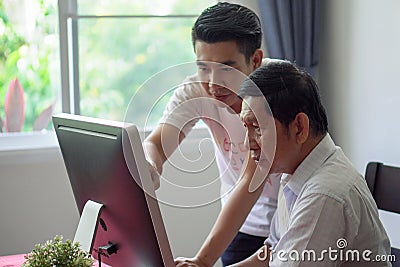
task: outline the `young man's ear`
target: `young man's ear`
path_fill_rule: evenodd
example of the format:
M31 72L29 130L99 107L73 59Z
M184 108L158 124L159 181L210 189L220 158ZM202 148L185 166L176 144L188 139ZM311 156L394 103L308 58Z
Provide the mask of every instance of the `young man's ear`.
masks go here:
M251 64L253 65L254 70L259 67L260 67L262 62L263 56L263 51L261 49L257 49L254 53L251 60Z
M307 139L310 133L309 132L310 130L309 119L307 115L304 113L302 112L297 114L293 122L294 125L296 141L301 144L305 142Z

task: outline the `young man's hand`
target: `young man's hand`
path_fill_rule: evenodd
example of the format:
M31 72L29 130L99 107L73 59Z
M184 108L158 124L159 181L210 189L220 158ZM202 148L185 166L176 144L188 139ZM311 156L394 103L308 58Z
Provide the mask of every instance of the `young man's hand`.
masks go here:
M157 169L155 165L148 161L147 160L148 166L148 168L150 172L151 177L154 187L155 191L156 190L160 187L160 174Z
M176 267L208 267L207 265L200 261L201 260L195 257L193 258L189 258L179 257L174 260L175 264Z

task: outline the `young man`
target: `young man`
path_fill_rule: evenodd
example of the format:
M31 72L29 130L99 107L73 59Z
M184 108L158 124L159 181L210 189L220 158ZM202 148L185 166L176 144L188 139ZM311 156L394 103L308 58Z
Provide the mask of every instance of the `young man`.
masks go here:
M376 205L364 179L356 170L340 148L336 146L328 133L327 117L319 95L317 86L309 74L299 69L289 62L280 60L273 60L253 72L240 88L239 93L244 99L241 114L241 118L246 127L252 157L258 162L257 169L271 166L270 173L283 173L277 211L272 221L270 234L262 248L251 257L232 266L391 266L390 262L378 260L390 254L390 244L382 224L379 219ZM228 227L224 222L223 214L229 214L225 210L233 207L230 202L238 195L236 188L230 199L221 212L215 227ZM276 150L272 155L268 150L272 124L276 130ZM210 266L214 263L203 261L181 262L176 266ZM203 259L213 254L213 250L203 251Z
M249 150L244 147L245 129L239 117L242 101L237 95L237 91L244 78L262 64L263 53L260 48L262 36L260 22L256 14L247 8L239 5L221 2L204 10L195 23L192 29L192 40L195 52L198 69L197 74L187 79L182 87L176 89L165 110L164 115L157 127L144 142L144 146L149 163L154 167L153 174L162 173L164 163L190 131L197 121L203 120L210 130L215 146L216 159L221 181L221 188L222 206L227 200L230 192L237 182L241 174L246 175L247 171L242 169ZM219 255L229 246L222 256L224 266L242 260L255 252L263 243L269 232L270 223L276 208L279 179L275 178L265 185L257 202L240 229L233 241L231 237L219 243L218 251ZM213 243L212 233L205 244Z

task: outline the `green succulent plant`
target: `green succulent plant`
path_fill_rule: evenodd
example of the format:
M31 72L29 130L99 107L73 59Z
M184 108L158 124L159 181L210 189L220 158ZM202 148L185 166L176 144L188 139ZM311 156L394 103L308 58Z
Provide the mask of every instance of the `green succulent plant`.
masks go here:
M88 252L82 251L78 242L73 243L72 241L68 239L64 242L62 241L63 237L58 235L52 240L47 241L44 245L37 244L31 253L27 254L25 257L26 261L20 266L25 267L90 267L94 265L94 260Z

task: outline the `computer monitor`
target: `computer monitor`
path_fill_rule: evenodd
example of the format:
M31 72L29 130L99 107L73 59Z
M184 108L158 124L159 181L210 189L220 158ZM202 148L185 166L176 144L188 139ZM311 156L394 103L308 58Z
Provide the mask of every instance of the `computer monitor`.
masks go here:
M53 123L77 206L81 217L74 240L82 243L84 249L88 251L97 259L101 258L101 262L115 267L146 266L174 266L173 259L167 236L145 158L140 137L136 125L120 122L110 121L62 113L53 116Z

